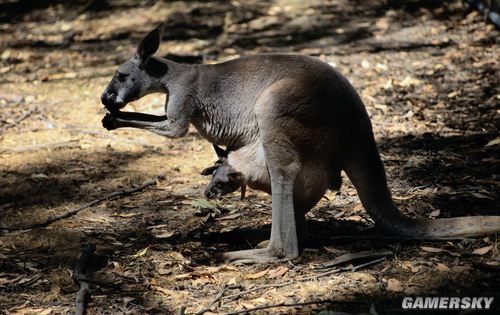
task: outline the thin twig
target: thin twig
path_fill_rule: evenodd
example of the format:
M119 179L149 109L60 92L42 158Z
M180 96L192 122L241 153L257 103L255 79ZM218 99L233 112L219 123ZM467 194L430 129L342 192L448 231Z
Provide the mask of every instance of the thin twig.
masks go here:
M73 276L75 280L79 283L80 287L76 295L75 300L75 315L82 315L86 313L86 303L88 300L90 293L89 285L86 279L85 274L88 268L88 264L93 253L95 252L96 248L95 244L90 244L86 246L76 264Z
M2 128L0 128L0 135L8 129L13 127L17 125L23 121L38 110L36 106L34 106L22 115L15 120L15 121L10 124L7 125Z
M351 271L354 272L362 268L366 267L370 265L373 265L386 260L386 257L383 257L360 265L354 266L352 267Z
M11 231L26 230L40 227L44 227L49 225L54 222L67 218L74 215L83 210L97 204L115 197L129 195L136 192L140 191L150 186L156 185L157 180L165 178L161 175L156 178L148 180L142 184L136 187L125 189L121 189L98 198L85 204L78 207L70 210L60 215L51 217L42 222L37 223L30 225L22 227L8 227L0 226L0 230Z
M219 292L215 297L209 304L209 305L196 313L194 314L197 315L202 315L207 312L210 311L212 306L219 301L220 301L223 296L223 295L227 289L235 288L239 286L232 286L224 285Z

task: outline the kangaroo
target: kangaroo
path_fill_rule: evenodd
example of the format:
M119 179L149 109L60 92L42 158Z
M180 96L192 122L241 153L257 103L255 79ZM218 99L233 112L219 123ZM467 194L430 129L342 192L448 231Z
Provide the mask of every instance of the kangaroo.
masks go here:
M272 219L270 240L267 248L231 252L223 254L228 261L269 262L278 259L292 259L299 255L300 228L305 222L304 214L320 200L330 185L337 182L343 169L353 183L364 207L381 231L411 238L434 239L468 237L500 232L500 216L487 216L448 218L432 220L410 218L402 214L394 204L388 187L384 168L375 141L370 120L361 98L345 77L332 67L318 59L302 55L267 54L244 57L218 64L204 65L184 65L154 56L162 39L163 25L159 25L141 41L133 57L121 64L101 97L102 103L109 111L102 120L103 126L109 130L125 127L145 129L166 137L175 138L185 136L191 123L208 142L230 147L233 167L246 176L246 180L253 183L256 188L272 193ZM164 116L119 111L129 103L148 94L157 92L167 94Z

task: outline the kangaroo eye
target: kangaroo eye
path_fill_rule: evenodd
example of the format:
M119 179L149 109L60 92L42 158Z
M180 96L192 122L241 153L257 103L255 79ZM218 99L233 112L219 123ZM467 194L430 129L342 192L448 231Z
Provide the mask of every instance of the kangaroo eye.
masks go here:
M121 82L122 82L127 78L128 74L117 72L117 80Z

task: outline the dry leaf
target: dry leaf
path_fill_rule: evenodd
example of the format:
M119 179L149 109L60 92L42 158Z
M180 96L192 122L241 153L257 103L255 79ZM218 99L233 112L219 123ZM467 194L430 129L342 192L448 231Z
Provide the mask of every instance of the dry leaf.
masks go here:
M155 238L161 239L168 238L169 238L174 235L175 232L171 231L166 231L156 234L154 234Z
M488 142L485 146L486 147L497 145L499 145L500 143L500 137L498 137Z
M475 197L481 199L486 199L495 200L495 198L489 196L476 192L472 192L471 194Z
M420 249L427 252L435 253L439 253L444 251L443 249L431 247L425 246L420 246Z
M387 280L387 289L390 291L395 292L399 292L403 291L403 288L399 280L398 280L394 278L391 278Z
M393 88L392 79L391 79L387 80L387 81L384 86L383 89L387 90L391 90Z
M437 263L437 267L438 271L443 272L451 272L451 269L446 265L442 263Z
M234 277L232 278L228 281L228 285L236 285L238 283L237 278L238 277Z
M165 295L170 297L171 295L172 297L172 290L171 290L157 286L154 286L153 284L152 288L161 293Z
M401 263L403 268L406 269L410 270L413 273L417 273L420 269L419 267L414 265L411 261L404 261Z
M414 85L414 86L422 84L422 81L418 79L408 76L405 79L399 83L399 85L405 87Z
M284 276L288 271L289 270L288 267L284 266L281 266L277 268L277 269L269 271L268 276L270 278L278 278Z
M224 220L230 220L235 219L241 216L241 213L234 213L236 214L229 215L222 217L214 219L217 221Z
M429 215L431 218L435 218L435 217L439 216L440 212L440 210L436 210L432 211Z
M472 254L477 255L483 255L489 252L492 248L491 244L490 246L488 246L476 249L472 252Z
M358 204L354 207L353 207L351 211L356 212L363 210L363 205L360 203Z
M147 252L149 248L149 246L137 252L136 254L132 255L133 258L137 258L145 255Z
M244 308L249 309L251 309L255 307L253 304L246 302L244 302L240 301L240 306L241 304Z
M256 279L261 277L268 273L269 269L265 269L265 270L258 272L254 274L248 275L244 278L248 279Z
M354 215L355 216L350 216L344 219L354 221L358 221L358 222L363 220L364 219L360 216Z

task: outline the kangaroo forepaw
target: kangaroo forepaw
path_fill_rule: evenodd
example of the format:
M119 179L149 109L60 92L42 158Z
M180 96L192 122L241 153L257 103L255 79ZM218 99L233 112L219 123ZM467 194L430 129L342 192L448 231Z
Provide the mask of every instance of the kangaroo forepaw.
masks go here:
M102 121L102 125L105 129L110 130L112 130L117 129L115 117L111 114L107 113L103 118Z

